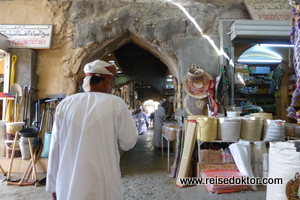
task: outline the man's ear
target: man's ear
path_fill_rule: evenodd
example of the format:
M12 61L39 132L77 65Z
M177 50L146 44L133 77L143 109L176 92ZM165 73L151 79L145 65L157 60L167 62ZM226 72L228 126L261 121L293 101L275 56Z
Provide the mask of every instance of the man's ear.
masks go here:
M108 86L110 81L109 77L107 77L103 80L104 82L104 86L107 87Z

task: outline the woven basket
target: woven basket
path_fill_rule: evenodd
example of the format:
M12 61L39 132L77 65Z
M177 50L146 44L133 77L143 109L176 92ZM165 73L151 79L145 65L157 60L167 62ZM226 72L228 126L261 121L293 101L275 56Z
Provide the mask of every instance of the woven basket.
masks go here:
M218 139L225 141L237 141L240 139L241 125L241 119L239 118L219 118L218 121Z
M217 122L218 122L217 118L213 117L201 116L202 117L198 117L196 121L197 121L198 125L197 126L197 140L205 141L205 142L217 140Z
M241 139L249 141L260 141L262 132L263 122L263 118L259 117L242 117L241 130Z
M259 117L263 117L264 121L263 125L262 140L265 136L267 131L268 125L267 119L268 120L273 120L273 116L272 113L251 113L250 116Z

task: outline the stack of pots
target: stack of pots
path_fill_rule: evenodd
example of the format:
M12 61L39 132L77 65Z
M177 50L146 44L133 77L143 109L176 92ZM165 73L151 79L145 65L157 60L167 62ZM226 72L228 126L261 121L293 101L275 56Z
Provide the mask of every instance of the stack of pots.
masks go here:
M14 140L16 136L15 134L22 129L25 123L23 122L10 122L5 124L6 126L6 134L7 134L5 142L6 148L6 156L7 158L11 158L11 156L13 145ZM21 153L20 148L18 142L16 144L14 157L21 157Z

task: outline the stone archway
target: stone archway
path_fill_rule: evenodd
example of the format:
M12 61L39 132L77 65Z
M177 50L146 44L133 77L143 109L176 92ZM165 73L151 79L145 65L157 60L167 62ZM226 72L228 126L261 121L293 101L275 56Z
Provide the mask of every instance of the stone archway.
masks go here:
M165 65L173 76L177 77L179 76L179 72L177 64L177 58L171 57L168 55L166 55L161 51L153 46L153 44L138 36L127 31L127 32L123 34L119 37L110 41L110 42L100 44L99 43L97 47L96 44L91 45L87 48L85 48L87 52L91 52L83 59L82 59L81 63L77 70L77 80L81 81L84 77L83 68L85 64L92 61L97 59L101 59L111 53L117 50L123 46L131 42L135 44L141 48L151 53ZM135 77L128 77L123 80L123 82L118 83L121 85L131 82L137 78Z

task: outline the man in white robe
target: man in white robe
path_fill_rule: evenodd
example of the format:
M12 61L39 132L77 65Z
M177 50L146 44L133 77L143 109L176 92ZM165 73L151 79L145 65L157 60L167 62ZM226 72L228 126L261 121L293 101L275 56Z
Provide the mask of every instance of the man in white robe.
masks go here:
M138 114L137 112L137 117L139 125L138 126L138 134L141 135L147 132L147 126L146 124L148 120L148 117L146 113L140 108Z
M158 109L154 112L153 129L154 127L153 136L153 146L159 148L163 147L162 146L162 129L165 119L166 115L165 114L165 110L163 106L163 105L166 101L164 98L162 101L161 99L159 106L158 104ZM168 146L167 145L167 143L164 139L164 147Z
M124 101L120 98L110 94L113 86L114 77L116 74L116 69L114 65L97 59L96 61L86 64L84 70L87 76L84 80L83 87L86 92L73 95L66 98L60 102L56 109L55 118L52 133L47 172L47 179L46 190L52 193L53 198L59 200L110 200L123 199L120 167L119 165L120 159L119 148L125 151L129 150L135 146L137 139L137 130L133 118Z

